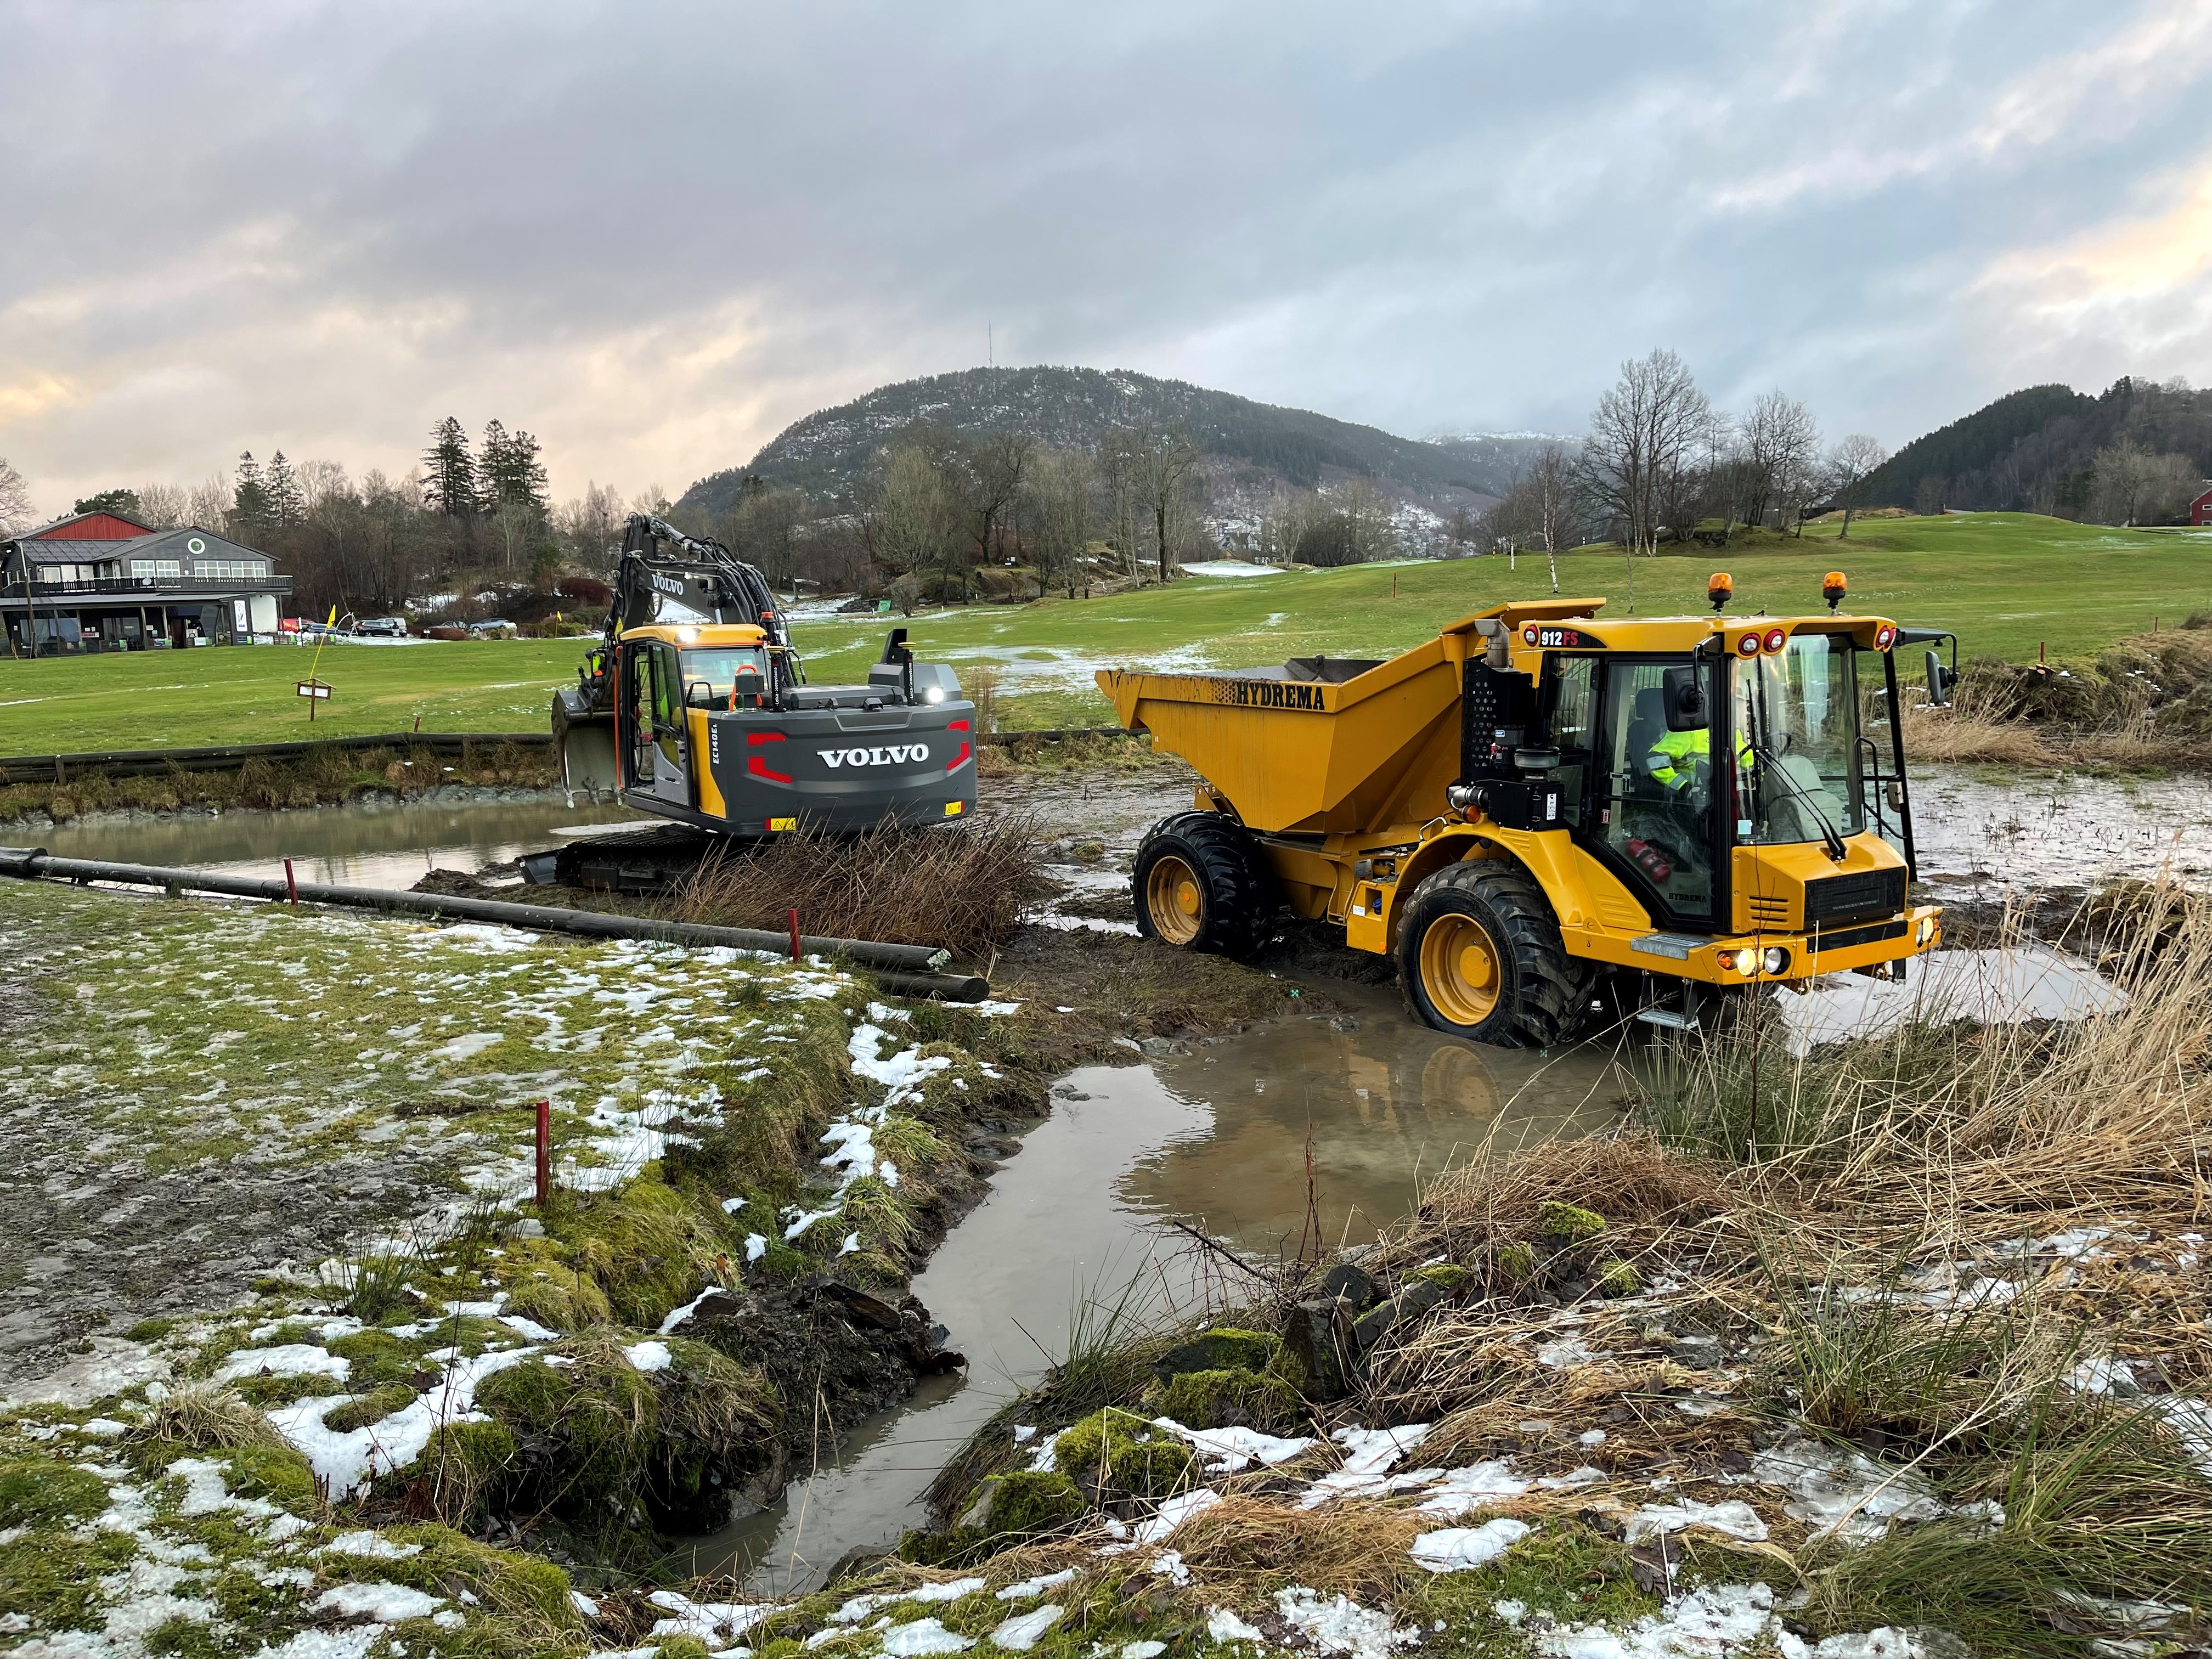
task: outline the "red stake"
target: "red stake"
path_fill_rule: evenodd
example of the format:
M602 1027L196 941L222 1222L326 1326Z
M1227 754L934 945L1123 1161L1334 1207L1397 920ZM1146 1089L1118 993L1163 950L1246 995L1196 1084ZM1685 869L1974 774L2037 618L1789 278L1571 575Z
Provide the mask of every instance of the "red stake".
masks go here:
M289 902L295 908L298 903L296 884L292 860L288 856L283 861Z
M539 1099L535 1106L535 1197L537 1206L541 1213L549 1206L551 1188L550 1099Z
M787 922L790 938L792 959L795 963L802 959L799 920L799 913L795 908L787 910Z

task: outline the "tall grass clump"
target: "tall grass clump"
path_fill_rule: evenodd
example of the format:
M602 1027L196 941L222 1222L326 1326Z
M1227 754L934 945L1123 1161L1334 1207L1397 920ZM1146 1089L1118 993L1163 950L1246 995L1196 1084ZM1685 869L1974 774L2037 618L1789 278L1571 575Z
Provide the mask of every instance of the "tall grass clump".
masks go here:
M783 836L757 848L729 848L706 860L663 902L662 914L690 922L781 930L795 908L803 932L815 935L945 946L966 957L985 953L1011 935L1024 908L1052 890L1042 874L1037 824L1025 815L994 813L953 828L906 829L890 823L852 837L810 830Z
M2078 1019L1977 1025L1934 1000L1893 1030L1792 1055L1778 1019L1767 1009L1669 1053L1651 1072L1642 1108L1647 1125L1673 1146L1740 1164L1754 1186L1893 1231L1961 1220L1969 1237L2018 1231L2022 1214L2189 1217L2199 1213L2212 1137L2212 904L2173 893L2108 911L2099 965L2124 995Z

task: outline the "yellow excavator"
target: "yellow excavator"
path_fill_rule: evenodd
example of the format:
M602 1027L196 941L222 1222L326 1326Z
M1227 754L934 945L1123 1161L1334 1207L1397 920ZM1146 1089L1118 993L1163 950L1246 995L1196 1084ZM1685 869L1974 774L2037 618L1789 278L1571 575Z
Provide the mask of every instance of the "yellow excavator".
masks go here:
M1717 994L1849 970L1894 980L1941 939L1941 909L1910 901L1915 860L1895 652L1954 635L1839 612L1847 584L1833 571L1824 580L1826 615L1728 617L1731 579L1714 575L1708 617L1607 618L1600 598L1505 603L1444 627L1436 639L1389 660L1316 657L1237 672L1163 674L1108 669L1097 676L1121 722L1199 770L1194 808L1155 824L1140 846L1132 876L1139 931L1173 946L1244 956L1267 941L1283 914L1340 925L1349 947L1394 957L1409 1006L1432 1026L1481 1042L1546 1048L1581 1029L1608 973L1632 991L1632 1012L1656 1025L1695 1029ZM1949 678L1929 652L1929 696L1944 701Z

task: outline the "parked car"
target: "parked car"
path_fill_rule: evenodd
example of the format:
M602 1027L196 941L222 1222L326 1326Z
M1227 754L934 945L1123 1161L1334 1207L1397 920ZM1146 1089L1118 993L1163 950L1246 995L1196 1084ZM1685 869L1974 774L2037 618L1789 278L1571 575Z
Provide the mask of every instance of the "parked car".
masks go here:
M476 638L494 637L512 637L515 632L514 624L505 619L495 618L469 623L468 629L470 635Z
M406 637L409 630L405 618L398 617L364 618L356 622L354 631L356 635L374 637Z

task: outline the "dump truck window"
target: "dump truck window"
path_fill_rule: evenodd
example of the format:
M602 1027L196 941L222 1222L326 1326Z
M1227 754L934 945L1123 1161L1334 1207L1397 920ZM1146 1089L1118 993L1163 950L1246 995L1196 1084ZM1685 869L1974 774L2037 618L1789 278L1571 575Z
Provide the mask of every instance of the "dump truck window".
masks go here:
M1715 908L1714 791L1718 781L1709 754L1710 730L1670 731L1667 719L1664 689L1668 671L1683 666L1684 659L1621 659L1609 660L1604 674L1599 725L1599 758L1591 793L1598 811L1593 839L1610 855L1610 862L1674 920L1682 922L1710 922Z
M1755 843L1789 843L1822 840L1826 830L1847 836L1863 828L1862 793L1853 786L1854 750L1859 730L1856 653L1849 636L1803 633L1792 636L1784 652L1731 663L1732 726L1749 753L1749 799L1738 806L1737 839Z
M1596 758L1596 659L1554 653L1547 663L1549 741L1561 751L1561 763L1554 776L1560 787L1563 820L1572 829L1583 823L1583 805L1590 792L1589 775Z

